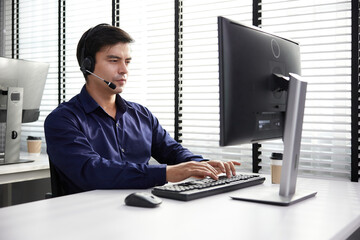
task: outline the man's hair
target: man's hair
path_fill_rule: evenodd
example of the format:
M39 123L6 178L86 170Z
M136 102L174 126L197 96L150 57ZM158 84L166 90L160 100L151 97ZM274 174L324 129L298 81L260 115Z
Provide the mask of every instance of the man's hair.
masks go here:
M112 26L107 24L100 24L86 31L82 36L77 46L77 54L76 54L79 65L81 68L84 59L90 57L94 61L93 63L95 66L95 57L96 53L106 46L111 46L120 43L130 43L134 42L130 35L123 30L117 27Z

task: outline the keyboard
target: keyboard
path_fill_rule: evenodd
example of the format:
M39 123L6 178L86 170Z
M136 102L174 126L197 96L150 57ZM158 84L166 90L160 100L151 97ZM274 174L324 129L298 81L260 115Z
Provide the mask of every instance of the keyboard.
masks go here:
M181 183L169 184L163 186L153 187L152 192L155 196L167 198L184 201L188 201L200 198L222 193L256 185L261 184L265 181L265 177L259 175L249 174L250 175L243 174L239 174L228 178L225 176L219 176L218 180L207 178L199 180L193 180Z

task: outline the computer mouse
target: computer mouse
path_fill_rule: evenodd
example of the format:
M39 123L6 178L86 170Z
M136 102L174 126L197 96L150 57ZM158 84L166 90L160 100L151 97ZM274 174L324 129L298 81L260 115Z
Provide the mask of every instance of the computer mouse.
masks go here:
M150 208L154 208L158 206L162 203L162 200L159 198L155 196L150 193L146 192L136 192L129 195L125 198L125 204L129 206L143 207Z

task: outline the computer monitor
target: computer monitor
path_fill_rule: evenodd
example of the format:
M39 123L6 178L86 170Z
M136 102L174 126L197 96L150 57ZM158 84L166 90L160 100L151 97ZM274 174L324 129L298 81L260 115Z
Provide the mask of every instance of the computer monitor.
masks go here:
M6 91L6 88L11 87L18 87L23 88L24 92L23 100L22 123L27 123L37 121L39 117L40 111L39 110L49 66L49 64L47 63L23 60L0 57L0 90ZM6 122L6 97L0 97L0 122Z
M300 52L299 44L288 39L266 32L259 28L238 23L223 17L218 17L219 61L220 96L220 146L225 146L265 141L271 139L282 138L284 143L284 156L279 194L267 193L262 196L246 198L241 199L283 205L287 205L315 195L314 193L296 194L295 192L300 150L300 146L307 82L301 81Z
M276 78L273 74L280 74L284 76L289 76L289 72L301 75L299 44L293 41L270 34L261 30L261 29L236 23L225 18L219 17L219 35L220 99L221 106L220 111L220 146L226 146L259 141L269 139L282 138L284 127L287 96L287 91L282 91L284 87L281 84L281 79Z
M0 138L0 164L7 164L23 162L19 159L21 127L21 123L33 122L38 120L40 112L39 108L43 93L49 67L48 63L30 61L0 57Z

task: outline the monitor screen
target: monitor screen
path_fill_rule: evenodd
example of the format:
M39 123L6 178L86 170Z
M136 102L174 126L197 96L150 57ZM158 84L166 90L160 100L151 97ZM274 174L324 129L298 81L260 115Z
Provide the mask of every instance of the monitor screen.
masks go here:
M256 27L243 25L222 17L218 17L219 61L220 89L220 146L236 145L238 144L258 142L263 140L274 139L283 137L287 97L287 85L289 83L274 75L289 76L289 73L294 73L300 75L300 51L299 44L295 42L264 31Z
M0 57L0 90L6 91L8 87L19 87L23 88L23 100L22 123L33 122L37 120L40 112L39 110L49 66L49 64L45 63ZM6 105L7 97L3 95L0 99L0 122L6 122Z

